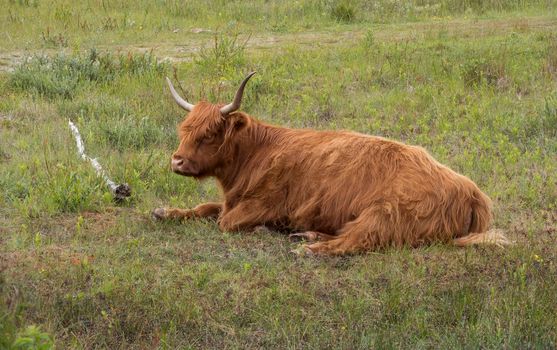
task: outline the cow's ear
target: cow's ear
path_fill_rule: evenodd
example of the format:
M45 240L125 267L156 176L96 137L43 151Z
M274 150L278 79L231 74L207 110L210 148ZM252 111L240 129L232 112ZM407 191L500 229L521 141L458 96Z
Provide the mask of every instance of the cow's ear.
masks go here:
M251 121L245 114L240 112L238 113L233 113L227 116L225 124L225 137L224 135L225 142L231 138L235 134L248 126Z
M232 130L230 131L239 131L246 127L249 123L249 119L245 114L241 113L234 113L229 116L229 124Z

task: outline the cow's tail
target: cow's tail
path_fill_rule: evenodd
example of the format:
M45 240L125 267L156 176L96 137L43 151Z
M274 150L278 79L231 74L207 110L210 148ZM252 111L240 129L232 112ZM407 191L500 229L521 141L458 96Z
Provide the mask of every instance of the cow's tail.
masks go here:
M468 235L454 239L453 244L460 247L481 244L493 244L501 247L512 244L501 229L495 229L487 230L492 218L491 211L491 200L482 192L478 189L475 189L472 207L472 214L470 227Z
M473 245L484 244L489 244L496 245L502 247L513 244L500 229L493 229L486 232L480 233L471 233L463 237L457 238L453 240L453 244L457 246L462 247Z

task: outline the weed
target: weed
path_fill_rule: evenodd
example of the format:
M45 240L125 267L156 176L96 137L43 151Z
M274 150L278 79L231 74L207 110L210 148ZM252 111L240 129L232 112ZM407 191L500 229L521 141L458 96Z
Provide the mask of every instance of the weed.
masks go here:
M240 33L216 32L213 36L213 44L200 50L195 59L195 63L201 68L203 72L212 76L222 77L227 75L236 68L243 66L245 63L245 49L250 37L242 37Z
M110 31L118 29L120 26L118 20L115 18L108 16L103 19L102 28L106 31Z
M198 68L200 73L204 76L203 93L204 98L211 100L220 101L223 99L222 92L228 90L232 85L229 81L234 81L245 75L246 71L244 68L246 64L245 53L246 46L251 36L244 36L239 33L231 30L221 32L216 31L213 36L213 44L199 50L195 56L194 61Z
M52 33L49 27L47 27L46 30L41 33L41 37L43 42L48 46L53 47L67 47L68 45L68 41L66 37L63 33Z

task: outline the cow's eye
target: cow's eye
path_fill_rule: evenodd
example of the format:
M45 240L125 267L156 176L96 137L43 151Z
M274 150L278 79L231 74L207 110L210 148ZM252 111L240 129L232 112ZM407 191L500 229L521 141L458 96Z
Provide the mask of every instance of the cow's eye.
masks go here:
M214 141L215 137L215 135L213 134L209 135L208 135L204 137L203 142L206 143L210 143Z

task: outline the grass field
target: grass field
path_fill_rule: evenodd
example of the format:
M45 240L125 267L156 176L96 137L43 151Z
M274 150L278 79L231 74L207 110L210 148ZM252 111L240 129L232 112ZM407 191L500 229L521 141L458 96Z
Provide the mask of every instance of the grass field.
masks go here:
M2 0L0 30L0 348L166 349L185 348L537 348L557 347L557 3L553 1L407 1L348 2L318 1L117 1L70 1ZM247 86L242 109L260 119L285 126L324 129L347 129L387 137L427 148L436 159L473 179L494 201L494 227L502 228L516 244L510 248L484 247L461 249L445 245L388 250L348 257L300 257L291 253L299 244L278 233L221 233L214 222L156 223L149 218L150 209L162 206L188 207L220 197L214 181L199 182L170 173L169 158L177 143L175 128L184 115L173 102L164 83L164 76L179 77L183 95L192 100L229 101L242 78L251 69L259 72ZM130 200L117 205L90 165L79 159L67 121L70 117L79 126L89 155L97 158L116 182L128 182L134 192Z

